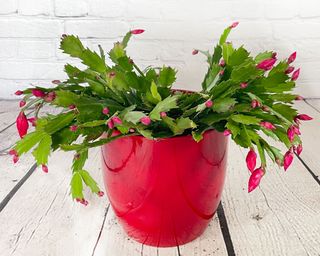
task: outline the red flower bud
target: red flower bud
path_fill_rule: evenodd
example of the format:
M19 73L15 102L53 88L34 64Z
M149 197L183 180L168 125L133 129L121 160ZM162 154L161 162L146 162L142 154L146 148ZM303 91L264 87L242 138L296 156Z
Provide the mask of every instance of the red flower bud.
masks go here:
M78 127L77 125L71 125L69 129L71 129L69 130L74 132L77 131Z
M62 82L59 80L53 80L52 83L55 84L60 84Z
M300 129L296 126L292 126L292 128L295 134L300 135L301 135Z
M102 191L98 191L98 193L97 193L99 197L100 197L104 196L104 192Z
M135 35L143 33L145 30L141 29L135 29L130 31L131 33L131 34Z
M289 66L285 71L285 74L289 74L293 72L295 68L293 66Z
M297 119L305 121L312 120L313 120L313 118L306 114L300 114L296 116Z
M219 73L220 77L221 76L224 74L224 70L220 70Z
M231 130L227 129L225 131L224 129L223 135L226 136L227 136L231 134Z
M237 27L239 23L240 22L234 22L228 27L232 29L233 28Z
M37 89L32 89L32 94L36 97L37 97L43 98L45 96L45 92L41 91L43 90Z
M295 100L304 100L304 98L302 96L298 95L295 97Z
M240 86L242 89L246 88L248 85L248 83L241 83Z
M248 186L248 191L249 193L255 189L259 184L264 174L264 170L260 167L253 171L249 179Z
M18 162L19 160L19 156L18 155L14 155L13 158L13 162L14 164Z
M211 108L213 105L213 101L212 100L208 100L205 102L205 106L208 108Z
M298 156L300 155L303 149L302 144L299 144L296 149L296 152Z
M109 110L107 107L104 107L102 111L102 112L104 115L108 115L110 111Z
M15 149L11 149L8 153L9 155L16 156L14 155L18 156L18 154L16 150Z
M30 117L32 118L28 118L28 120L32 125L34 128L36 125L37 118L35 117Z
M199 51L195 49L192 51L192 55L197 55Z
M109 128L109 129L113 129L114 128L114 124L112 120L109 120L107 123L107 124Z
M272 58L275 59L276 59L277 53L275 52L272 53Z
M48 173L48 167L47 166L43 164L42 167L42 171L46 173Z
M72 104L67 107L71 110L76 108L77 107L73 104Z
M22 100L19 102L19 107L21 108L26 105L26 101Z
M45 94L44 100L47 102L51 102L56 98L56 94L53 90L52 92L49 92L46 96Z
M219 63L219 66L224 67L225 65L226 64L224 59L221 59Z
M277 128L271 123L266 121L262 121L261 123L260 121L260 126L265 128L269 130L272 130Z
M162 118L167 116L166 112L160 112L160 115Z
M253 101L252 99L251 106L253 108L255 108L261 106L260 102L254 99Z
M261 61L259 64L258 63L256 67L259 69L265 70L266 71L271 70L276 61L276 59L274 58L270 58L272 59L268 59Z
M296 81L298 78L300 74L300 68L296 70L295 70L292 75L291 79L292 81Z
M19 96L23 94L23 91L19 90L18 89L15 93L15 95Z
M29 126L28 121L25 114L23 113L25 112L20 112L20 113L17 118L16 121L16 126L19 134L22 139L27 133Z
M112 120L114 124L122 124L122 120L117 116L113 116L115 117L112 117Z
M140 120L141 123L147 126L150 125L151 121L150 117L146 116L147 117L142 117Z
M292 152L291 151L290 149L289 152L288 150L284 156L284 161L283 166L284 164L284 170L286 171L291 164L293 160L293 156L294 157Z
M83 197L82 199L78 198L77 197L76 202L78 202L84 205L85 206L89 205L88 204L88 200L87 202Z
M293 62L294 62L295 58L296 60L296 54L298 53L294 52L289 56L287 63L289 64Z
M246 159L246 163L248 168L250 171L251 172L253 172L256 166L256 163L257 155L253 149L251 148L247 155Z
M290 142L293 142L295 134L293 127L294 126L292 126L288 128L287 133L288 138Z

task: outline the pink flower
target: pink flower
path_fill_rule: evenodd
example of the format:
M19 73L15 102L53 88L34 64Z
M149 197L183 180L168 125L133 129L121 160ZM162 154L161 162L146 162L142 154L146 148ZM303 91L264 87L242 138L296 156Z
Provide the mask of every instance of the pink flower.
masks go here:
M146 116L144 118L143 116L140 120L141 123L147 126L150 125L151 121L150 117Z
M71 110L76 108L77 107L73 104L72 104L67 107Z
M132 33L130 34L136 35L141 34L146 30L140 29L136 29L129 31Z
M219 73L220 77L221 76L224 74L224 70L220 70Z
M223 135L226 136L227 136L231 134L231 130L227 129L225 131L224 129Z
M242 89L246 88L248 85L248 83L241 83L240 86Z
M232 29L233 28L237 27L239 23L240 22L234 22L228 27Z
M42 171L46 173L48 173L48 167L47 166L43 164L42 167Z
M19 107L21 108L26 105L26 101L22 100L19 102Z
M249 193L255 189L259 184L264 174L264 170L260 167L260 168L255 169L252 173L249 179L248 186L248 191Z
M291 79L292 81L296 81L298 78L300 74L300 68L299 68L293 72Z
M28 120L32 125L34 128L36 125L37 118L35 117L30 117L32 118L28 118Z
M224 67L226 63L225 63L224 59L221 59L219 63L219 66Z
M284 170L286 171L291 164L293 160L293 156L294 157L292 152L291 151L290 149L289 152L288 150L284 156Z
M261 123L260 121L260 126L265 128L269 130L273 130L277 128L271 123L266 121L262 121Z
M23 91L19 90L18 89L15 93L15 95L19 96L23 94Z
M160 115L162 118L167 116L167 113L165 112L160 112Z
M69 130L74 132L77 131L78 127L77 125L71 125L69 129L71 129Z
M294 62L295 58L296 60L296 54L298 53L294 52L289 56L287 63L289 64L293 62Z
M17 151L15 149L11 149L9 152L9 155L13 156L13 160L14 164L18 162L19 158Z
M293 66L289 66L285 71L285 74L289 74L293 72L294 71L294 67Z
M256 166L256 163L257 155L253 149L251 148L247 155L246 159L246 163L248 168L250 171L251 172L253 172Z
M260 107L261 105L262 104L258 101L254 99L253 101L252 99L251 106L253 108Z
M107 124L109 128L109 129L113 129L114 128L114 124L112 120L109 120L107 123Z
M296 149L296 152L298 156L300 155L303 149L302 144L299 144Z
M300 129L296 126L292 126L292 128L295 134L300 135L301 135Z
M287 133L288 138L291 143L293 142L295 134L293 127L294 126L292 126L288 128Z
M297 119L305 121L312 120L313 120L313 118L306 114L300 114L296 116Z
M112 120L114 124L122 124L122 120L117 116L113 116L115 117L112 117Z
M49 92L46 96L45 94L44 100L47 102L51 102L56 98L56 94L53 90L52 92Z
M267 59L262 61L258 64L257 65L256 67L259 69L265 70L266 71L271 70L277 59L273 58L269 59Z
M41 91L43 90L37 89L32 89L32 94L36 97L37 97L43 98L45 96L45 92Z
M208 108L211 108L213 105L213 101L212 100L208 100L205 102L205 106Z
M19 134L22 139L27 133L29 126L28 121L25 114L23 113L25 112L20 112L20 113L17 118L16 121L16 126Z
M102 112L104 115L108 115L110 111L109 110L107 107L104 107L102 111Z
M98 191L98 193L97 193L99 197L103 197L104 196L104 192L102 191Z
M53 80L52 83L55 84L60 84L62 82L59 80Z
M192 51L192 55L197 55L199 51L195 49Z

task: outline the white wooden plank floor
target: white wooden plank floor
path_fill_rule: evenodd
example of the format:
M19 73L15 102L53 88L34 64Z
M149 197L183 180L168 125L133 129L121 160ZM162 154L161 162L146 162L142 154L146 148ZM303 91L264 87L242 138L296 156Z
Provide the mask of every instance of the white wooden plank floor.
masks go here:
M286 173L270 163L268 173L264 178L262 183L256 191L250 194L247 193L247 181L249 176L244 160L246 152L231 143L229 148L228 173L221 204L209 227L203 235L189 244L172 248L156 248L139 244L126 236L117 222L113 212L106 198L88 197L90 203L87 207L74 203L69 195L70 165L71 157L59 152L54 153L50 158L48 175L36 169L33 158L29 155L22 157L17 165L11 164L11 157L6 153L17 138L14 122L18 111L16 101L0 101L0 255L61 256L179 256L246 255L262 256L267 255L313 255L320 256L320 177L319 148L320 100L307 100L296 103L300 113L307 113L314 117L314 122L303 122L302 135L304 150L300 157L296 158L291 168ZM91 151L91 160L87 166L102 186L99 149Z

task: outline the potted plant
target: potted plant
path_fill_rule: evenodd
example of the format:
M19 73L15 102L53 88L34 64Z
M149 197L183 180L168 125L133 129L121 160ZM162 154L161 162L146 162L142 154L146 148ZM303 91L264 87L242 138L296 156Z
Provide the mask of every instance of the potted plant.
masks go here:
M120 42L115 43L108 55L114 65L106 65L104 50L99 45L99 54L84 47L78 37L71 35L62 35L61 49L72 57L79 58L86 67L83 71L69 63L64 67L69 79L62 81L53 80L54 86L49 88L36 87L16 92L24 97L20 102L21 110L16 123L21 138L9 152L16 163L21 155L30 151L44 172L48 172L47 162L50 152L59 150L75 152L72 165L71 192L72 198L83 205L87 205L82 188L87 185L98 196L105 195L84 167L90 148L101 147L104 182L111 205L127 233L139 242L159 246L173 246L191 241L203 232L216 211L222 192L226 167L228 136L241 147L248 149L246 161L250 173L247 192L253 191L259 184L266 171L266 156L287 170L294 158L294 152L299 155L302 150L299 126L301 121L313 119L305 114L298 114L292 103L303 98L292 93L300 71L292 66L296 53L291 54L288 59L277 62L276 52L267 51L252 57L244 47L235 48L227 39L229 32L239 24L234 23L225 29L212 53L195 49L192 54L205 54L208 64L208 70L202 83L202 90L197 92L171 89L176 77L176 70L166 66L141 70L125 51L131 36L143 33L141 29L129 31ZM62 110L57 114L39 114L43 106L49 104ZM288 150L284 153L272 145L267 137L284 144ZM26 118L25 110L32 107L36 110L34 117ZM29 123L36 128L28 133ZM257 154L261 160L257 165Z

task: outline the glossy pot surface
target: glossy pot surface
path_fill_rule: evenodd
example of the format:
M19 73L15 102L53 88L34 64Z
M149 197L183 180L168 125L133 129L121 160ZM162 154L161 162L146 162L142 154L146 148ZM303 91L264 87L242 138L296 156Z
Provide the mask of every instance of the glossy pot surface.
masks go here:
M190 135L157 140L151 140L141 136L124 137L102 146L102 157L104 181L108 197L119 221L129 236L142 243L160 247L166 247L180 245L193 240L203 233L214 214L219 204L225 177L227 154L227 138L214 130L205 132L203 140L195 142Z

